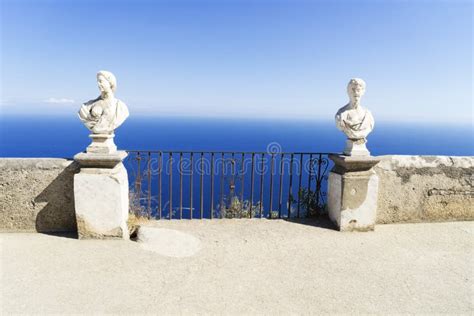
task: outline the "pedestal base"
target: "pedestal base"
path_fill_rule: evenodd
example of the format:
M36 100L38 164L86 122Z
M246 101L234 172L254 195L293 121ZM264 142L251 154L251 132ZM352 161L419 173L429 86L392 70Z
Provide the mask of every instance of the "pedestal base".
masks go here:
M335 162L335 166L329 175L328 202L328 213L329 217L337 226L340 231L369 231L374 230L376 216L378 189L378 177L372 167L378 163L379 159L375 157L350 157L339 155L331 155L328 157Z
M347 156L365 156L369 157L370 156L370 152L368 150L366 146L366 140L364 139L356 139L358 140L352 139L347 139L346 142L346 146L344 150L343 154Z
M87 153L100 154L111 154L116 152L117 148L113 140L115 135L113 134L91 134L88 136L92 139L92 143L87 147L86 151Z
M127 171L121 162L113 168L81 168L81 172L74 176L74 193L76 217L77 222L79 239L129 239L129 234L127 224L129 203L128 192L128 180Z

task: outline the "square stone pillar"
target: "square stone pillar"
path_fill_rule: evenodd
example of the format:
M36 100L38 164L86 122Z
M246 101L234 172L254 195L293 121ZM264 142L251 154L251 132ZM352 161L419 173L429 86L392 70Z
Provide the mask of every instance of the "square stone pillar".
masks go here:
M88 152L77 154L74 158L79 164L81 168L79 173L74 176L74 191L75 207L78 232L79 239L129 239L129 233L127 225L129 206L129 202L128 177L127 172L122 162L127 155L125 151L117 151L109 153L96 153L89 151L89 145Z
M328 213L329 217L337 226L340 231L370 231L374 230L376 216L378 189L378 177L373 168L381 159L370 156L357 156L329 155L329 158L334 161L335 165L329 174L328 187Z

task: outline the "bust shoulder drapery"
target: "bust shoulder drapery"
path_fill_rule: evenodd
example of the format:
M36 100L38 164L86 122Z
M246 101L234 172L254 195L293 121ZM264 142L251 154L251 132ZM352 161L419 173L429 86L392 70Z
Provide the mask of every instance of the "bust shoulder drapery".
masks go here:
M98 99L90 100L82 105L79 111L79 117L86 127L94 133L102 133L107 134L111 133L122 124L129 115L128 109L125 103L118 99L108 100L107 101L97 98Z

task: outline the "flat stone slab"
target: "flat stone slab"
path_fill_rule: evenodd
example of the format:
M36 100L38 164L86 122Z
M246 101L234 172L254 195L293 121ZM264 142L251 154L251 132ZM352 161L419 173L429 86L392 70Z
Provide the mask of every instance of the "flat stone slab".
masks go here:
M114 153L109 154L93 153L87 153L85 152L79 153L74 156L74 160L79 164L81 168L113 168L124 160L128 156L127 152L123 151L117 151Z
M372 156L348 156L342 155L330 154L329 158L334 161L335 165L333 172L336 172L341 174L345 172L353 172L368 171L373 167L380 162L381 158L376 157Z
M164 256L178 258L194 256L201 248L201 241L193 235L177 230L163 228L142 226L137 229L137 240L143 249L157 253Z

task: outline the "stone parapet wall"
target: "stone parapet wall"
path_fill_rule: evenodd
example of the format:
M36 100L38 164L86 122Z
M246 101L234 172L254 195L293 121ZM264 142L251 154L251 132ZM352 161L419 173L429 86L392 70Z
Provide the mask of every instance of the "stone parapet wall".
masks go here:
M381 156L382 160L374 169L379 177L379 183L376 224L392 223L467 220L474 220L474 157L424 156ZM77 230L74 201L74 176L79 170L77 164L70 160L49 158L0 158L0 231L72 232Z
M379 177L379 187L376 224L408 222L425 222L467 220L474 220L474 157L436 156L392 156L381 156L382 161L374 168Z
M72 160L49 158L0 158L0 231L27 231L50 232L69 232L77 230L75 215L73 189L73 175L78 172L78 167Z

